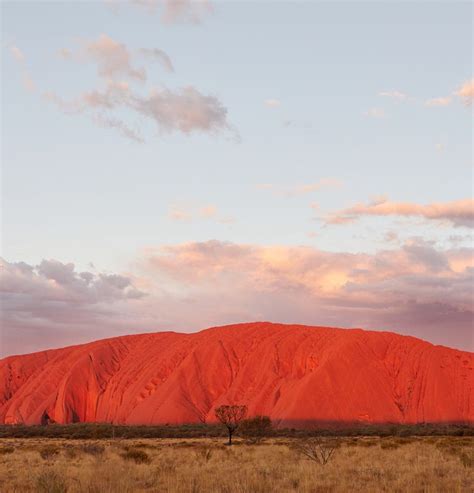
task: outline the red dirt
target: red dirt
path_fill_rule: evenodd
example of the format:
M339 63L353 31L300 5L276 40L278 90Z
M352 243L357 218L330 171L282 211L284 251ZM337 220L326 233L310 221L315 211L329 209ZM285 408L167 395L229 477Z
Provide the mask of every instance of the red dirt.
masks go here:
M248 405L249 415L266 414L277 424L298 427L314 421L337 422L402 423L437 422L474 423L474 354L431 344L415 338L384 332L261 323L251 323L210 329L191 334L167 332L119 337L66 348L0 359L0 423L38 424L47 417L59 423L82 422L110 422L128 424L148 424L214 422L214 408L222 404L235 403Z

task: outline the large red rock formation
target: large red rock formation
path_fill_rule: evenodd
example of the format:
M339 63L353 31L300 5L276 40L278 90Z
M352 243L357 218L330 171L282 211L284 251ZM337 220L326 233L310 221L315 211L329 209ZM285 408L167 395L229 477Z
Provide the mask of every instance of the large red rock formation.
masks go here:
M261 323L251 323L210 329L191 334L167 332L119 337L66 348L4 358L0 363L0 422L33 424L53 420L60 423L81 422L108 422L134 424L208 422L214 421L214 408L222 404L235 403L248 405L249 415L266 414L279 425L301 426L322 422L418 423L423 422L474 423L474 354L434 345L415 338L383 332Z

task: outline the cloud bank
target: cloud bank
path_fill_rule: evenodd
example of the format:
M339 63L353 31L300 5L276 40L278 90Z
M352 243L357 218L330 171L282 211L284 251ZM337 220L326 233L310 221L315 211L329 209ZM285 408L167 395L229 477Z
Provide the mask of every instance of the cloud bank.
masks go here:
M215 241L187 243L143 250L133 263L133 275L118 275L77 272L73 265L47 260L36 266L3 262L2 267L2 290L3 352L13 353L58 346L119 334L160 330L180 330L191 331L215 325L245 321L264 320L333 326L391 330L420 337L433 342L473 350L474 251L466 248L442 250L429 243L414 239L397 249L380 251L374 254L329 252L310 247L263 246Z

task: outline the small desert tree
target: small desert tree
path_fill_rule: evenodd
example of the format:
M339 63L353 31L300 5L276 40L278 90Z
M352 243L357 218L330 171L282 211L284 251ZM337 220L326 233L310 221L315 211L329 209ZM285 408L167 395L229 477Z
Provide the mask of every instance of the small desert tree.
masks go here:
M247 413L247 406L243 405L223 405L215 409L215 414L217 418L222 424L226 426L228 433L229 438L228 445L232 445L232 436L238 427L240 423L245 417Z

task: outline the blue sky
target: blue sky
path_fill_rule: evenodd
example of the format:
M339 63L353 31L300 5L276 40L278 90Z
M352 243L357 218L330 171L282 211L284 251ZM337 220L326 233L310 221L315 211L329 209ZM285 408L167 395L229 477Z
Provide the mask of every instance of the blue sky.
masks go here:
M212 12L200 11L200 22L162 21L163 6L158 5L155 12L136 4L7 2L2 4L2 48L3 214L2 255L7 262L39 265L43 258L73 264L78 268L119 273L134 277L144 249L212 241L265 248L278 245L290 248L308 247L323 252L377 255L381 251L403 249L407 242L422 242L441 255L449 251L472 248L472 215L462 224L453 219L460 205L453 202L472 199L472 84L472 5L468 3L431 3L213 2ZM152 89L176 91L191 86L203 97L212 96L225 110L225 124L218 123L211 132L197 128L186 133L175 128L159 131L155 121L128 106L115 108L113 117L138 130L144 142L127 139L115 128L104 128L92 118L110 114L102 109L68 114L48 94L70 103L87 91L104 90L108 81L98 73L97 60L83 52L102 35L127 49L132 66L146 69L146 82L113 74L113 83L127 83L135 97L146 98ZM433 218L432 212L395 214L359 212L344 224L329 224L327 217L382 196L390 203L409 203L411 208L443 203L449 210ZM139 54L142 48L164 50L175 68L173 72ZM146 321L146 330L163 327ZM167 324L180 326L170 315ZM190 12L197 6L183 2ZM471 97L458 93L463 86Z

